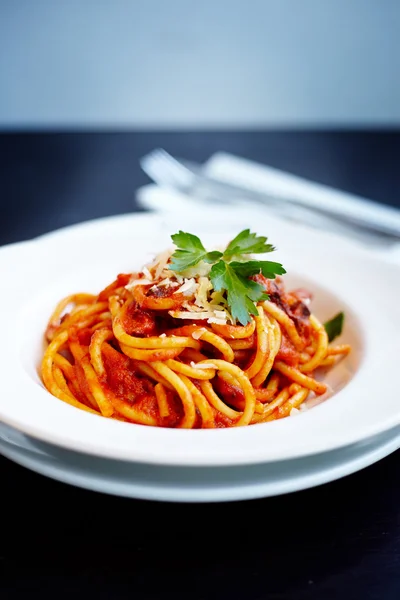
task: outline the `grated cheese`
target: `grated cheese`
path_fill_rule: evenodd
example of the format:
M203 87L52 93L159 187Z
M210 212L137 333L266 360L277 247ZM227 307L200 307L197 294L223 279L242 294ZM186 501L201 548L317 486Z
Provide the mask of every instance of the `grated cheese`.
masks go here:
M198 285L193 277L189 279L185 278L184 283L173 293L176 294L181 293L186 296L189 296L194 295L198 287Z
M216 366L213 364L201 363L203 364L195 363L193 360L192 362L191 360L190 365L192 368L201 369L208 369L213 368L211 369L216 369Z
M137 279L133 281L128 283L125 287L125 289L129 290L139 285L151 285L152 283L153 282L145 278L140 278L142 279Z
M203 312L180 311L174 311L172 310L168 313L174 318L192 320L206 320L215 316L211 311Z
M208 297L208 292L212 290L212 285L210 280L206 277L199 277L198 282L198 287L195 300L195 304L201 308L207 308L209 305Z
M188 302L183 302L182 307L186 309L191 312L204 312L202 308L198 307L195 305Z
M155 281L160 278L161 274L166 267L167 264L173 251L172 249L168 249L157 255L154 259L153 262L145 266L150 270L155 269L154 276Z
M197 331L193 332L192 335L193 339L197 340L201 338L201 337L207 330L203 328L202 328Z
M166 278L158 283L157 286L158 287L163 287L161 286L170 287L174 287L178 285L180 285L176 282L170 280L172 279Z
M227 315L225 311L224 310L220 310L216 309L214 311L216 318L220 319L221 320L226 320Z
M145 276L148 280L152 280L153 279L152 275L149 270L146 266L144 266L142 271Z
M226 319L218 318L214 317L210 317L207 321L207 323L212 324L222 325L226 325Z

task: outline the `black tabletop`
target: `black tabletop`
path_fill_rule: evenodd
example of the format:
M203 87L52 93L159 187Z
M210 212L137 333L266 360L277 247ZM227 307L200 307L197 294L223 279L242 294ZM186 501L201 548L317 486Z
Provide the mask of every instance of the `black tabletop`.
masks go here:
M400 456L398 452L363 471L315 489L262 500L217 504L172 504L119 498L75 488L46 478L1 458L0 599L37 597L64 599L74 597L157 599L211 600L216 599L329 599L397 600L400 596ZM400 132L165 132L0 134L0 244L24 240L59 227L97 217L135 211L135 189L148 181L138 166L138 158L158 145L186 159L205 161L214 151L225 150L385 203L400 206Z

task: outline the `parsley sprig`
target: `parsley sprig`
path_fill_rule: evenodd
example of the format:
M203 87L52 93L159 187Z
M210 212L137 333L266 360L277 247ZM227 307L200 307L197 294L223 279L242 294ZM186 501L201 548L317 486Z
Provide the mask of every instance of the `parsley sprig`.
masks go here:
M182 273L187 269L194 267L203 261L212 265L209 277L215 291L221 291L225 293L232 317L243 325L247 324L251 319L251 315L259 315L255 303L269 298L263 286L248 278L254 275L262 273L266 278L272 279L286 272L282 265L276 262L255 260L249 260L249 254L262 254L271 252L276 249L267 242L267 238L251 233L249 229L245 229L236 236L227 246L224 252L216 251L208 252L198 237L192 234L181 231L171 236L177 249L173 254L169 268L175 272Z

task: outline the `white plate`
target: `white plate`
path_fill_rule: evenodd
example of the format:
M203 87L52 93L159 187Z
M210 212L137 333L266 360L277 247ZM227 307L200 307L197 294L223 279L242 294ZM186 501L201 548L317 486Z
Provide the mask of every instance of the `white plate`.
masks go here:
M0 452L12 460L34 471L57 480L80 487L109 494L148 500L183 502L219 502L252 499L283 494L314 487L340 478L360 470L380 460L400 448L400 427L365 441L334 451L294 460L237 467L209 467L203 468L169 467L117 461L84 455L51 446L31 439L11 428L0 424Z
M0 308L7 317L3 322L0 361L2 372L2 393L0 399L0 420L34 437L69 449L105 457L163 465L230 466L286 460L337 449L386 431L400 423L399 399L396 394L398 360L400 345L399 267L374 258L341 238L285 223L258 213L238 209L229 212L195 213L191 215L129 215L100 220L59 231L30 242L0 249L0 268L3 292L0 299ZM96 292L112 281L117 273L136 269L158 251L170 244L169 236L179 228L199 234L208 245L221 244L246 226L269 237L279 249L274 258L282 261L288 272L288 280L295 284L303 282L317 294L313 310L322 321L341 309L346 311L346 326L342 341L350 341L354 350L341 367L331 373L328 380L337 392L332 398L298 417L250 427L221 430L176 430L151 428L106 419L77 410L54 398L43 388L37 371L42 351L42 336L48 316L55 304L62 296L75 291Z

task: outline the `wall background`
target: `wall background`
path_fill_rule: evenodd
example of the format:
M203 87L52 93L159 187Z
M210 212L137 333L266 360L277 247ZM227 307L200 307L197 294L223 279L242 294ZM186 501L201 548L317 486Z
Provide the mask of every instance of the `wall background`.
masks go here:
M0 0L0 128L50 128L109 127L174 128L304 126L341 127L391 126L400 124L400 0L56 0Z

